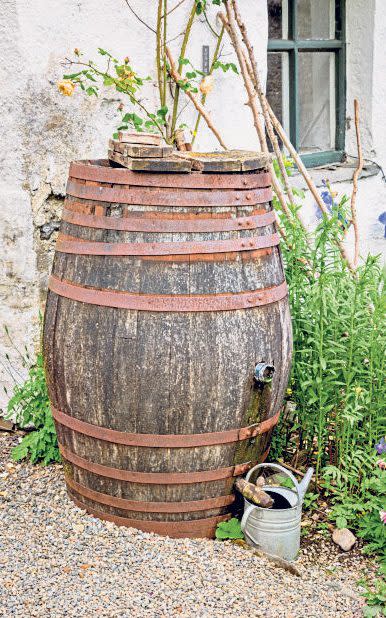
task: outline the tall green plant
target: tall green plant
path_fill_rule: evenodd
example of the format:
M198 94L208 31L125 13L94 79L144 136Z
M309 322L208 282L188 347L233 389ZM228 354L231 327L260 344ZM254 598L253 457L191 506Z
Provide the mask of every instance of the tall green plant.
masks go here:
M378 258L369 256L354 274L349 271L342 259L334 241L338 237L343 238L346 225L346 198L335 204L328 186L325 198L331 209L331 218L323 217L314 233L313 243L307 244L304 231L294 218L290 223L287 217L281 217L288 243L283 249L287 280L289 286L294 338L294 356L291 387L292 415L284 420L279 431L287 438L285 442L276 440L276 455L282 454L288 461L296 451L302 463L315 465L318 484L325 488L333 503L333 517L358 530L368 540L372 540L377 551L386 551L386 527L378 516L384 502L386 475L384 470L376 470L374 445L386 432L386 387L385 378L386 316L385 275ZM275 203L276 208L280 211L280 205Z
M24 383L14 385L13 394L8 403L7 410L8 416L14 418L20 427L32 429L12 451L12 458L17 461L28 458L34 463L41 461L46 464L60 460L55 427L51 412L46 383L45 379L42 353L37 356L35 364L29 368L28 377Z

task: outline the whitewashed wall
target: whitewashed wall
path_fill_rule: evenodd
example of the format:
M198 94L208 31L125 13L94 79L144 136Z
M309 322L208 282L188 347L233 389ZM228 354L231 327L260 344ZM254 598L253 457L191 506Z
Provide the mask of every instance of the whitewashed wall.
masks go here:
M52 237L45 239L50 233L49 225L59 219L69 162L77 158L103 157L106 153L107 141L118 119L117 108L119 100L114 92L106 90L100 99L88 98L77 92L72 98L64 98L57 92L56 83L63 73L59 62L77 46L88 58L96 59L96 50L100 45L120 57L129 56L134 67L144 75L154 72L154 36L132 16L123 0L2 0L0 4L0 70L1 114L0 154L1 164L0 191L0 382L9 387L12 383L5 354L9 354L16 372L22 370L19 356L3 332L3 327L7 324L15 346L20 349L37 341L39 308L42 303L52 256ZM386 42L386 13L383 0L348 0L348 110L352 109L352 98L358 96L362 103L366 154L386 164L386 143L384 130L386 74L384 64L384 53ZM218 74L214 91L208 99L208 106L229 147L257 148L257 141L238 76ZM376 221L377 214L386 210L386 189L378 178L366 180L361 184L358 203L366 238L362 249L377 250L383 246L383 229ZM248 20L263 79L266 71L267 14L265 0L241 0L241 9ZM204 23L196 23L188 56L200 68L202 45L209 45L213 52L214 40ZM146 21L154 25L156 1L133 0L132 4ZM175 11L170 22L170 37L176 36L185 22L190 1ZM197 147L204 150L215 148L216 144L202 122ZM348 134L349 151L354 152L352 122ZM227 44L223 51L226 62L234 59ZM148 86L147 97L155 102L155 87ZM177 57L180 38L170 44ZM7 399L0 390L0 409Z

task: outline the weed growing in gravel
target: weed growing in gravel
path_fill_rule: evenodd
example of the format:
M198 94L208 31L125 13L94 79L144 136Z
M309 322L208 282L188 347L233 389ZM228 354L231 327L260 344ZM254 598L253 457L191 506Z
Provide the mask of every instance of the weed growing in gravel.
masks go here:
M29 458L33 464L42 461L45 465L60 459L55 428L51 412L44 372L42 353L37 356L36 363L29 367L28 378L21 384L15 384L12 395L7 406L7 416L14 418L21 428L33 428L12 451L12 458L16 461Z

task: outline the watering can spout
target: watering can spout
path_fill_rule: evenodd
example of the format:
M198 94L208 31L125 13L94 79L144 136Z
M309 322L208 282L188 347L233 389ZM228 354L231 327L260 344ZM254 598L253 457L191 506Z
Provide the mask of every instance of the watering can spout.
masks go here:
M314 473L314 468L310 467L307 471L302 480L298 485L299 493L301 500L303 501L305 495L308 488L310 482Z

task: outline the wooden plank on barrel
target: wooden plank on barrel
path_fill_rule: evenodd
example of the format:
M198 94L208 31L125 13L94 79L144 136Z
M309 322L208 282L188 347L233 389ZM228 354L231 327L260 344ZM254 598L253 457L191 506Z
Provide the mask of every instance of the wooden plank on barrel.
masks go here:
M165 173L177 172L182 173L190 172L192 168L192 161L169 157L161 158L131 158L109 149L108 154L109 160L133 171L137 171Z
M202 172L229 172L252 171L259 169L263 169L267 167L270 160L270 156L260 152L237 150L229 150L231 151L205 153L195 152L183 153L193 160L201 163L203 167Z
M171 155L173 150L172 146L160 146L146 145L124 144L124 154L130 157L137 158L162 158Z
M159 158L171 155L174 149L171 145L163 144L156 145L152 144L146 144L122 142L118 140L110 139L108 143L109 145L109 149L131 157Z
M173 151L173 147L168 145L161 146L134 144L125 143L115 140L109 140L109 148L114 151L130 157L139 158L162 158L171 155Z
M118 134L118 140L123 143L151 145L160 146L162 141L161 135L152 133L140 132L124 132L120 131Z

